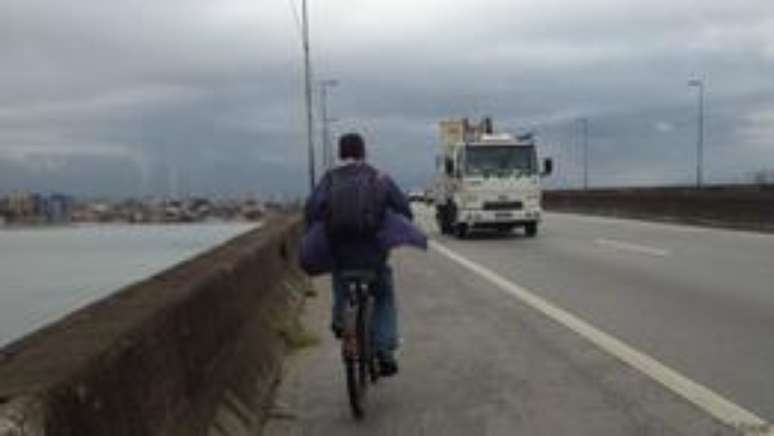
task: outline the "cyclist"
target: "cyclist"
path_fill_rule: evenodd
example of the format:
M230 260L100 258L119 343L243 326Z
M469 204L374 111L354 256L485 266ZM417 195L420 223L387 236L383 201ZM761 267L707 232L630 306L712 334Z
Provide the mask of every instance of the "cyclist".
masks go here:
M412 221L413 217L407 198L390 177L374 168L365 162L366 152L364 139L358 133L348 133L339 138L339 153L340 165L325 174L306 203L305 216L308 228L316 221L324 222L334 260L332 278L334 294L333 313L331 328L334 334L340 338L343 328L342 314L346 292L340 273L350 269L369 269L377 272L378 278L375 290L372 339L382 376L393 376L399 371L394 352L398 345L397 320L392 271L388 261L389 253L377 243L376 234L383 222L384 214L388 208Z

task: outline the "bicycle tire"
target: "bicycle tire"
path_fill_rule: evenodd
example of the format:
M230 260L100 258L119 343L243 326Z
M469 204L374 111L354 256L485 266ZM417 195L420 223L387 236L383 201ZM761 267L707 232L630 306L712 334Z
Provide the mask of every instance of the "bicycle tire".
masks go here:
M357 359L351 359L346 362L346 374L348 393L352 413L355 419L362 419L364 415L364 407L358 381L357 373L358 373L357 367L361 365L357 364Z
M368 304L369 300L366 294L362 293L357 296L358 302L356 316L355 329L356 355L347 359L346 364L346 375L350 404L353 416L357 419L362 419L365 414L365 407L371 362L369 346L369 336L370 318L368 315Z
M365 342L366 346L364 356L366 356L365 367L366 368L371 386L377 383L380 376L379 369L371 341L373 332L372 333L373 324L372 326L373 314L373 299L369 296L365 300L366 315L365 332L369 333L365 337L367 338Z
M357 318L357 328L356 332L358 355L358 371L357 373L360 396L360 404L364 415L368 389L370 358L370 321L368 304L369 300L367 295L364 291L360 296L360 303L358 307Z

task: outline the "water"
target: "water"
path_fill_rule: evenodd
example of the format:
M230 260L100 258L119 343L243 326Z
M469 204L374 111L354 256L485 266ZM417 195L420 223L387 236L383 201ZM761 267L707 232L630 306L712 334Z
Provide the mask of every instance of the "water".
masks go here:
M0 229L0 347L18 338L62 317L76 309L110 294L127 285L150 276L219 244L252 228L253 224L216 223L216 224L131 226L127 225L89 225L85 226L18 229Z

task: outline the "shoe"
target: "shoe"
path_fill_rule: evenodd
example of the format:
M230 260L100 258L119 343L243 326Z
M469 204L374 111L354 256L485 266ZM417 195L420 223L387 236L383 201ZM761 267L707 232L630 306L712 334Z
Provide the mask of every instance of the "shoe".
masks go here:
M336 339L341 339L343 336L343 328L340 324L332 323L330 327L332 332Z
M380 376L385 377L390 377L398 374L399 370L398 363L397 361L391 353L380 353L376 356L379 363Z

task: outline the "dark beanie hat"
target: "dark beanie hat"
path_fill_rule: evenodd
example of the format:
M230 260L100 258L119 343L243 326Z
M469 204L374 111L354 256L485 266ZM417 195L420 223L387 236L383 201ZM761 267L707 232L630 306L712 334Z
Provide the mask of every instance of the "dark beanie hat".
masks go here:
M358 133L349 133L340 137L339 142L339 159L363 159L365 156L365 146L363 138Z

